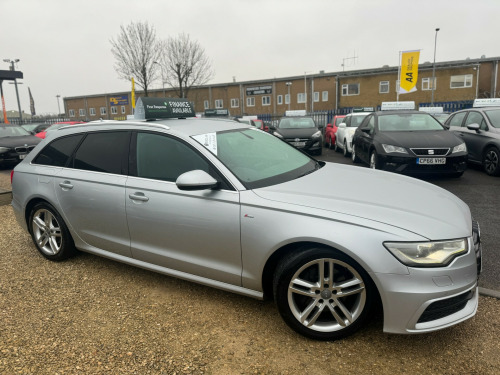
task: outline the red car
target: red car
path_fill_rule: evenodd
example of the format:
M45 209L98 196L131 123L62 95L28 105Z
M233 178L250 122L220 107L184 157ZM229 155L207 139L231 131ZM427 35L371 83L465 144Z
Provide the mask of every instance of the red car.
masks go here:
M327 125L325 133L325 146L326 146L331 149L333 144L335 144L336 134L338 126L342 121L342 119L346 117L345 115L338 115L334 116L331 122Z
M85 123L81 121L68 121L66 122L59 122L55 123L47 128L47 129L34 135L37 137L43 139L46 137L46 133L49 131L52 131L57 129L63 126L67 125L71 125Z
M267 125L266 126L262 120L256 119L257 120L252 120L254 123L255 127L266 132L269 132L269 127Z

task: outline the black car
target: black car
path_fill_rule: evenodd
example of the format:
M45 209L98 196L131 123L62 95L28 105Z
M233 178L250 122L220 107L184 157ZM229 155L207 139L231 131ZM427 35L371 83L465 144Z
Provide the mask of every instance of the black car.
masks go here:
M16 164L22 160L41 140L41 139L31 134L21 126L9 124L2 124L0 127L0 165Z
M323 134L311 117L282 117L276 127L271 127L272 133L277 137L281 138L295 147L309 153L316 153L322 155Z
M353 148L351 156L354 162L361 161L366 163L372 168L408 174L448 174L455 177L461 176L467 167L467 148L464 142L452 132L449 131L432 116L427 113L416 111L379 111L368 115L357 129L353 137Z
M485 172L489 175L496 176L500 175L500 106L496 107L473 108L456 112L446 121L445 125L453 132L462 138L466 145L469 153L468 162L482 165Z

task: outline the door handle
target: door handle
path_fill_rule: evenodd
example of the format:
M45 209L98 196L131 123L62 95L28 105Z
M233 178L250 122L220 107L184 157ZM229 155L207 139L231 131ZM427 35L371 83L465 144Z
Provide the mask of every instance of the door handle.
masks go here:
M73 184L72 185L70 181L64 180L66 181L64 181L60 183L59 184L60 187L64 189L62 190L66 189L68 190L73 188L74 187Z
M133 194L128 195L131 200L138 201L146 202L149 201L149 198L144 195L144 193L137 192Z

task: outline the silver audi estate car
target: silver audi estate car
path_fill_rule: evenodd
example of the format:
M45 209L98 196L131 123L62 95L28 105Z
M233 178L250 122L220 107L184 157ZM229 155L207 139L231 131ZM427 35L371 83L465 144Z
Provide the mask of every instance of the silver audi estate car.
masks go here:
M474 316L478 305L477 279L481 268L480 231L466 204L446 190L416 179L381 171L317 161L276 137L235 121L220 119L190 118L194 113L188 101L141 97L136 105L136 120L72 125L50 133L14 170L12 185L14 211L19 224L29 232L38 251L48 260L61 261L80 250L157 272L259 299L273 298L284 321L298 333L317 340L334 340L351 334L370 318L373 306L382 306L384 331L403 334L428 332L452 326Z

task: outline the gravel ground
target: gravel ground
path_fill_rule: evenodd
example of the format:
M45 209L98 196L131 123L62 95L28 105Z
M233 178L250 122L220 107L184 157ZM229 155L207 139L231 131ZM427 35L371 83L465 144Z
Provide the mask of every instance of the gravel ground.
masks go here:
M374 316L371 322L355 335L337 342L315 342L302 337L292 331L284 324L272 302L255 300L168 277L83 253L65 262L55 263L45 260L35 249L28 234L22 231L15 221L11 206L0 206L0 374L293 374L342 374L351 372L357 374L457 374L496 375L500 366L500 300L481 296L478 314L474 318L448 329L428 334L408 336L383 334L381 316Z

